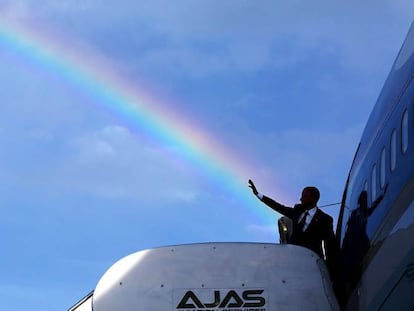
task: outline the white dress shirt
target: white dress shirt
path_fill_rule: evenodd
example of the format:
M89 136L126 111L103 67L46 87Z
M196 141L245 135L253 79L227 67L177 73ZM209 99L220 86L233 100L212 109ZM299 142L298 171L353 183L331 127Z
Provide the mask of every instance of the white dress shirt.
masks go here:
M306 214L306 218L305 223L302 229L304 232L307 229L315 214L317 210L317 207L314 207L309 210L304 212L299 218L298 222L300 222Z

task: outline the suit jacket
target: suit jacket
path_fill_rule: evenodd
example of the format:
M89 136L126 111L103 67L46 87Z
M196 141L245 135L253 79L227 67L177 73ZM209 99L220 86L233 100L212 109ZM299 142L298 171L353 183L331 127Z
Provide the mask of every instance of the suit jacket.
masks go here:
M306 210L301 204L298 204L293 207L288 207L281 204L266 196L263 196L262 201L271 208L277 212L291 219L293 224L293 230L291 238L291 244L302 246L312 250L325 260L328 266L329 270L332 270L334 265L336 264L338 249L333 228L333 221L332 217L322 211L323 210L318 209L305 231L302 231L298 224L301 216ZM325 247L325 253L323 250L323 243Z

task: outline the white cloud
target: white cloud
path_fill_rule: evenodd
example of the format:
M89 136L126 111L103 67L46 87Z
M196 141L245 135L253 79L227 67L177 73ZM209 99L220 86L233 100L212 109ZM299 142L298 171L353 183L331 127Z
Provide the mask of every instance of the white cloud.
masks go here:
M197 197L197 183L189 170L187 172L185 166L180 166L173 162L162 146L158 149L157 147L148 145L137 135L133 135L127 128L117 125L111 125L94 132L85 134L72 140L69 145L71 152L65 159L65 166L59 174L65 176L66 183L78 191L89 193L99 197L116 198L144 201L148 201L156 195L158 200L168 200L190 202Z
M114 156L117 151L116 149L120 148L125 147L124 143L128 141L133 139L131 134L128 129L122 126L116 125L111 125L105 127L97 132L92 133L76 138L70 143L73 147L77 149L77 155L80 160L90 160L94 161L96 156Z
M81 157L93 158L101 156L106 156L113 155L115 152L111 144L103 140L86 138L80 138L75 141L74 144L75 145L79 148L79 153Z
M50 197L63 199L67 196L72 198L81 197L89 197L97 199L127 200L131 202L141 202L136 206L150 206L155 196L157 204L161 206L162 202L181 202L186 204L195 200L200 194L200 184L190 166L185 161L177 160L162 146L158 146L142 139L139 134L133 134L125 127L118 125L108 125L96 130L83 128L74 132L68 126L67 131L52 132L47 126L43 127L37 123L37 127L16 131L11 135L11 126L0 131L0 142L7 147L7 152L3 152L0 158L6 167L2 170L0 177L5 189L11 189L8 195L15 191L30 193L35 193L38 198Z
M174 198L187 203L191 203L196 201L199 196L198 193L197 193L193 191L186 191L178 189L178 190L173 191L168 194L167 195L172 198Z

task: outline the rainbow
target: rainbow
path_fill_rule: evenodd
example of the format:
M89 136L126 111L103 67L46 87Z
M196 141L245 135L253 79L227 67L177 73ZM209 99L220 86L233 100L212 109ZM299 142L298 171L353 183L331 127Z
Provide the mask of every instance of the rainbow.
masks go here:
M27 27L10 22L0 21L0 46L14 53L20 58L35 65L39 68L53 74L65 83L70 84L94 99L104 109L115 115L120 122L134 131L139 131L143 132L156 142L180 157L219 186L240 204L260 212L254 212L255 215L260 215L261 221L269 222L269 215L265 209L258 208L256 199L252 196L247 186L247 179L254 170L247 165L249 161L243 160L241 156L227 151L213 138L208 136L191 123L189 119L160 107L167 106L157 104L157 100L143 90L139 89L113 71L107 62L96 60L96 55L92 56L93 51L89 52L86 48L80 51L68 48L68 44L54 38L50 38L42 31L34 31Z

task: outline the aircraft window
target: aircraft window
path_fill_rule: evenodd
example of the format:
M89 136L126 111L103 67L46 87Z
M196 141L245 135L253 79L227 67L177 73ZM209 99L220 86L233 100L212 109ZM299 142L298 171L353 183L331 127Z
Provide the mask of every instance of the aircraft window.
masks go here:
M403 114L401 125L401 147L402 153L405 153L407 151L408 145L408 110L405 110Z
M377 186L377 167L375 163L372 169L371 180L371 202L375 201L376 197L376 193L377 189L376 184Z
M391 171L394 171L396 166L397 147L397 135L396 130L395 128L392 132L391 136L390 147L390 165Z
M382 150L381 154L380 167L380 185L382 189L385 185L386 173L386 151L385 146Z

